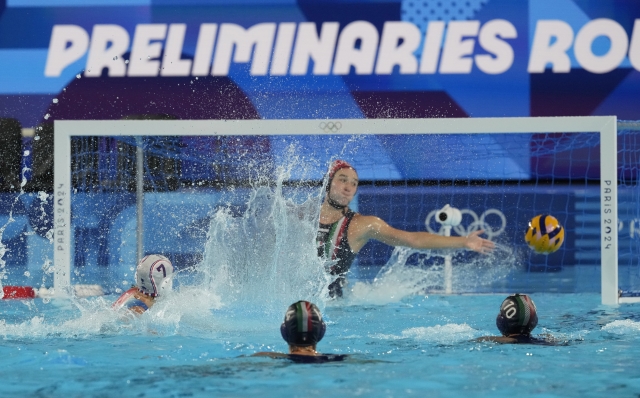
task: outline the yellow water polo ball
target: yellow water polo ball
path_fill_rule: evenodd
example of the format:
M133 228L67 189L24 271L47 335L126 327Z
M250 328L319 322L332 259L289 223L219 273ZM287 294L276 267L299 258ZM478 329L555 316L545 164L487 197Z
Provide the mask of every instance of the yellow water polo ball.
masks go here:
M525 235L525 240L531 249L540 254L549 254L558 250L563 245L565 234L565 230L555 217L547 214L540 214L531 219Z

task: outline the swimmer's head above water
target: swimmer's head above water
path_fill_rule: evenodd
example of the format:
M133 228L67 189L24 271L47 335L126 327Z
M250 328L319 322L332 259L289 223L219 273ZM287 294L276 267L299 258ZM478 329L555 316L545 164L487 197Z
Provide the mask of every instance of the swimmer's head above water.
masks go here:
M307 351L313 351L315 354L315 345L322 340L326 330L326 325L322 318L322 314L316 305L307 301L299 301L289 306L285 314L284 320L280 328L283 339L289 344L290 352Z
M358 176L355 168L345 161L341 160L334 160L330 166L327 175L327 179L325 203L333 208L344 212L353 198L357 191L358 183Z
M496 318L496 324L502 335L500 336L481 336L472 341L479 342L490 342L504 344L527 344L548 346L563 345L568 345L567 340L560 339L549 333L540 334L535 337L530 334L538 324L537 310L533 301L527 294L515 294L508 297L502 302L498 316Z
M326 331L326 325L322 318L322 315L317 306L310 302L302 300L289 306L285 314L285 317L280 329L283 339L288 343L289 349L289 354L274 352L258 352L252 355L255 357L267 357L283 359L288 359L298 363L320 363L342 361L348 356L344 354L323 354L316 351L316 344L321 341Z
M330 166L327 175L328 180L327 182L326 191L329 192L332 182L336 174L339 170L347 168L355 171L355 169L352 165L347 162L343 160L338 159L333 161Z
M139 261L136 271L136 285L126 291L113 303L112 308L118 310L125 308L134 313L141 314L153 306L157 297L162 296L172 289L173 266L169 259L164 256L152 254L146 256Z
M172 290L173 266L170 260L166 256L152 254L142 258L138 264L136 272L136 281L138 290L144 294L153 297L158 297Z
M538 323L537 310L533 301L527 294L515 294L506 298L501 305L499 314L496 319L496 324L503 336L522 335L528 336Z

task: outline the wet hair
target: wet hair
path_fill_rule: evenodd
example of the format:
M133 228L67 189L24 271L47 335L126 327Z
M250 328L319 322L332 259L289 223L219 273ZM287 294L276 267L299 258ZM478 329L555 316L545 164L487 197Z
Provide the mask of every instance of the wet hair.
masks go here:
M516 334L527 335L536 327L538 320L536 307L532 299L527 294L516 294L507 297L501 304L500 311L496 319L496 324L502 335L507 336Z
M283 339L290 345L303 346L315 346L324 336L326 329L326 325L322 318L321 312L315 304L303 300L295 303L289 306L285 314L284 320L280 328Z
M347 162L339 159L332 162L329 168L327 176L328 179L326 187L326 191L329 192L334 177L336 173L340 170L345 168L349 168L355 171L355 168Z

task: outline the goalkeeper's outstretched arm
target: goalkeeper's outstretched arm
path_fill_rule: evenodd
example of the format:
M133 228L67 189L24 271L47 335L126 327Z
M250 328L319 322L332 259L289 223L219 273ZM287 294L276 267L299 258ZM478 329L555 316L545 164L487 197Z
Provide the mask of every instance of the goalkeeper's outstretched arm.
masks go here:
M351 223L349 238L352 249L356 252L371 239L377 240L392 246L404 246L419 249L463 249L472 250L481 253L490 253L495 247L493 242L480 236L485 232L482 230L476 231L471 233L465 237L461 236L443 236L426 232L411 232L393 228L380 218L373 216L356 215Z

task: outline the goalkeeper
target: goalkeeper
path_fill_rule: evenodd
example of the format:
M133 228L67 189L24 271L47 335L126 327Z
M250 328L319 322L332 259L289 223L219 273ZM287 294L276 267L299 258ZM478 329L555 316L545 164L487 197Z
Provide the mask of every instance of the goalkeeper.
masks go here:
M466 249L486 254L492 251L495 246L492 241L479 237L485 231L481 230L470 233L467 237L448 237L426 232L412 232L400 230L392 227L378 217L361 215L349 209L349 205L357 191L358 185L358 176L356 171L348 162L337 160L331 164L327 177L326 194L320 210L320 224L316 238L318 255L326 260L331 274L339 277L329 285L329 293L331 297L342 297L342 289L347 283L345 276L357 254L368 241L372 239L394 246L403 246L419 249Z

